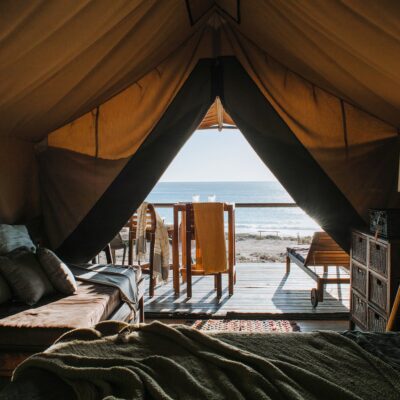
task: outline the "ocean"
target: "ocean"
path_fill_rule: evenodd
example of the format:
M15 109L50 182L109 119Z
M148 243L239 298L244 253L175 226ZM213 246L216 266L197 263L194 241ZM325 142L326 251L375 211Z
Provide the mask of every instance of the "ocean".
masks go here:
M209 196L215 196L215 201L234 203L262 203L275 202L282 203L286 202L290 203L294 201L279 182L158 182L147 198L147 202L158 203L192 202L192 196L199 196L201 201L207 202ZM315 221L299 208L236 208L236 233L246 233L257 234L261 231L270 231L271 235L277 230L280 236L310 236L316 231L321 229ZM167 223L173 224L173 216L172 209L158 208L158 213L164 218ZM263 236L269 233L264 232Z

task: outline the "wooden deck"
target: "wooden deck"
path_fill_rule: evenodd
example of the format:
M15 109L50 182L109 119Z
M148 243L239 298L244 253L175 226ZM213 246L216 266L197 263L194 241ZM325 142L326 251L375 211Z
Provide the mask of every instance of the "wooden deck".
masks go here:
M227 276L223 276L223 296L218 303L212 277L193 277L193 298L187 299L186 295L186 284L181 284L181 294L177 299L174 295L171 276L168 284L157 287L153 298L148 298L148 281L146 281L145 308L146 318L194 318L198 317L261 318L328 319L347 319L349 314L349 284L337 284L327 285L324 295L324 301L315 309L311 306L310 297L310 290L317 285L306 273L294 265L289 275L285 275L285 263L261 263L257 264L237 264L237 282L234 295L229 297L227 293Z

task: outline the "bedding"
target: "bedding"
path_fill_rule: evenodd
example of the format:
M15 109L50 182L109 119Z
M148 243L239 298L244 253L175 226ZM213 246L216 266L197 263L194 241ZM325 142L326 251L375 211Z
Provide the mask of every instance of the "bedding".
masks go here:
M13 382L3 393L4 399L31 398L39 392L46 398L64 398L66 392L71 398L84 399L118 398L123 399L296 399L358 399L400 399L400 373L388 363L365 350L347 335L331 332L275 334L251 334L229 333L208 335L184 326L170 326L155 322L137 327L127 326L117 335L103 337L98 329L88 330L86 341L80 330L79 340L74 339L74 332L68 333L62 341L43 353L34 356L20 365L14 373ZM51 391L47 391L47 382L53 386ZM24 390L24 397L17 397ZM55 389L54 382L60 383Z
M127 304L136 313L138 302L138 287L137 283L142 279L141 269L137 267L123 267L110 264L69 264L69 267L73 273L76 279L86 282L96 283L117 288L119 290L121 300Z

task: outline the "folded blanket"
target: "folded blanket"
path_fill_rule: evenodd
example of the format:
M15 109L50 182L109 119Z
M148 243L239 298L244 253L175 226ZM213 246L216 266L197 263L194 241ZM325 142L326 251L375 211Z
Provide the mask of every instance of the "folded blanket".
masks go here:
M135 271L131 268L117 267L111 264L104 265L98 264L68 264L69 267L77 280L105 285L115 287L119 290L121 299L128 304L134 313L136 313L138 306L138 299L136 275Z
M400 399L400 375L386 363L371 355L352 341L337 333L329 332L278 334L223 334L212 336L184 326L169 326L156 322L146 325L124 327L118 335L103 338L98 330L87 336L88 340L75 340L69 335L69 342L56 344L47 352L35 355L20 365L14 373L13 380L17 382L29 377L31 372L38 369L51 372L71 386L79 399L101 399L107 397L129 399L280 399L298 400L302 399L329 400L346 399L353 400Z
M224 228L224 203L193 203L195 225L196 243L196 268L203 269L206 274L225 272L227 269L226 242Z

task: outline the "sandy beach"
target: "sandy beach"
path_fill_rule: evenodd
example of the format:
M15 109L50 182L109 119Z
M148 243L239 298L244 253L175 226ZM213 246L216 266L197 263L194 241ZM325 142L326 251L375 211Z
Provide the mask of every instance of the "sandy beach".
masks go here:
M294 245L303 244L309 244L311 241L311 236L300 237L300 238L292 236L281 236L265 235L242 233L236 234L236 263L244 263L248 262L257 263L285 262L286 248ZM116 253L117 259L117 263L122 263L122 252L121 250ZM123 236L127 238L126 233Z
M299 241L297 237L263 236L252 234L236 234L236 259L237 263L252 262L258 262L262 263L271 262L284 262L285 260L286 248L294 245L303 244L309 244L311 240L311 237L302 237Z

